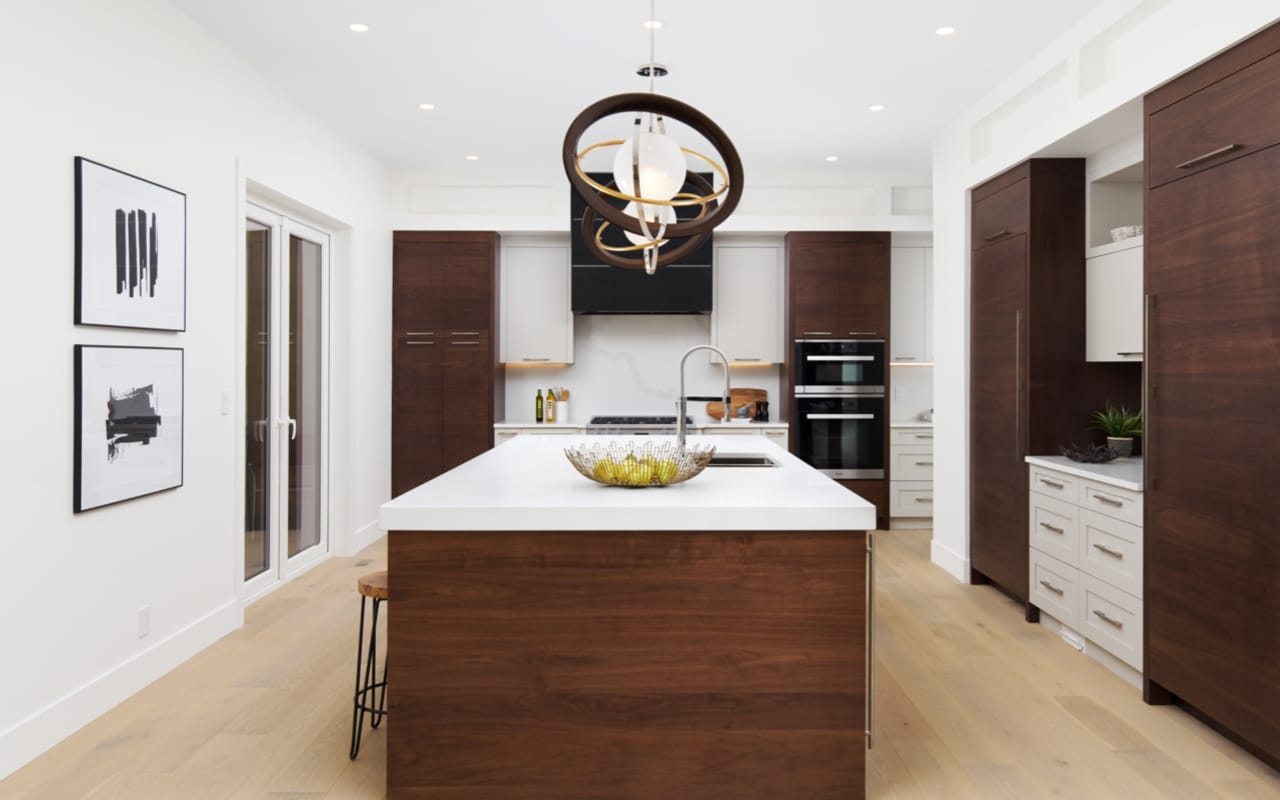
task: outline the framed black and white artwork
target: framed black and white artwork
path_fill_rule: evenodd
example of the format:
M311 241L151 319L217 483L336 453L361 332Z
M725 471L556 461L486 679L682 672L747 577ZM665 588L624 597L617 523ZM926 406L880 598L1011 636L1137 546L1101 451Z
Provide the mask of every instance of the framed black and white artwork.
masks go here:
M186 329L186 194L81 157L75 158L76 213L76 273L75 324L80 324L181 331Z
M180 348L161 348L75 345L75 407L73 509L77 513L183 485L183 421L184 351Z

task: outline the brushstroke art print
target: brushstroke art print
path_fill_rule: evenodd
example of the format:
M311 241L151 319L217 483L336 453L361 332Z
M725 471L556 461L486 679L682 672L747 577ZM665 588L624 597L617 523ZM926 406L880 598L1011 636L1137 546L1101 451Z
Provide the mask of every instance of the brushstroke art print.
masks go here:
M78 156L75 160L76 184L76 282L75 323L177 331L185 330L186 223L186 194Z
M183 479L183 349L175 348L118 347L79 345L75 346L75 442L74 511L79 512L179 486Z

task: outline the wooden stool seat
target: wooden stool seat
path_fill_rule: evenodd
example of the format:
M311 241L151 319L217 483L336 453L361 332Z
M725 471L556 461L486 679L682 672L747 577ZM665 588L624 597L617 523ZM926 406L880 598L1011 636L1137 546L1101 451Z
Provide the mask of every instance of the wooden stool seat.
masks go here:
M388 572L384 570L362 576L358 581L358 590L361 595L380 600L388 600Z

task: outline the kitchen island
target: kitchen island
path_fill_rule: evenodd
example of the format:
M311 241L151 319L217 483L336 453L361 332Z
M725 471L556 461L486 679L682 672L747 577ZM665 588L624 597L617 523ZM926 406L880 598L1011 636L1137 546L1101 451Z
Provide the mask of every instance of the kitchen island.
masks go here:
M637 490L600 486L578 475L561 452L566 445L605 437L518 437L383 505L379 521L389 534L391 690L387 772L389 798L736 798L863 797L864 780L866 647L867 531L874 527L875 508L772 443L756 437L690 437L690 443L714 443L720 453L764 453L779 465L773 468L712 467L683 485Z

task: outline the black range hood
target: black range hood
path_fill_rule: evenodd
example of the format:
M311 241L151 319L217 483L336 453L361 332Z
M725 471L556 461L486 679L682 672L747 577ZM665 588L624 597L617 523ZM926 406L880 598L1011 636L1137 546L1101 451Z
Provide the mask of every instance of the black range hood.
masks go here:
M571 190L571 240L572 244L571 307L574 314L704 314L712 311L712 270L713 234L698 249L673 264L658 268L653 276L641 270L617 268L600 262L591 255L581 238L581 219L586 206L579 196ZM604 243L617 246L629 244L620 229L610 225L603 238ZM699 209L695 207L677 208L677 218L690 219L696 216ZM613 180L609 173L587 173L595 180L606 185ZM624 201L610 199L619 208L626 206ZM708 173L701 176L710 182L712 176ZM690 186L682 191L694 191Z

